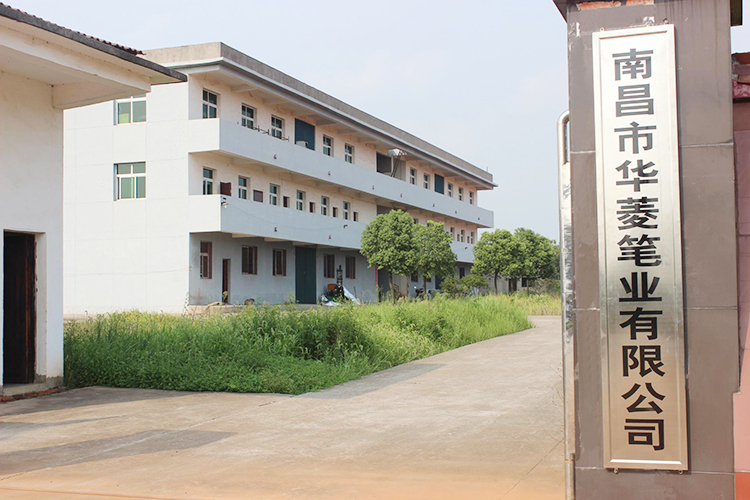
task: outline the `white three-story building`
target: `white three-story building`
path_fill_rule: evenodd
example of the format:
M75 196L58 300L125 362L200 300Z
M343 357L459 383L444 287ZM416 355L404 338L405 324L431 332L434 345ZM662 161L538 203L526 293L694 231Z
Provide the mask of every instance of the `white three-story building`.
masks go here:
M153 93L65 112L65 309L68 314L94 313L125 309L177 312L186 306L216 302L241 303L247 301L279 303L293 296L300 303L315 303L342 270L344 286L364 301L376 299L378 283L387 288L387 278L370 267L359 251L361 233L370 220L394 208L405 210L420 224L430 220L444 222L458 259L457 274L468 273L479 228L493 227L493 212L478 207L478 191L494 188L491 174L428 143L317 90L221 43L148 51L146 58L188 75L188 82L155 88ZM405 294L412 278L401 277L397 283Z

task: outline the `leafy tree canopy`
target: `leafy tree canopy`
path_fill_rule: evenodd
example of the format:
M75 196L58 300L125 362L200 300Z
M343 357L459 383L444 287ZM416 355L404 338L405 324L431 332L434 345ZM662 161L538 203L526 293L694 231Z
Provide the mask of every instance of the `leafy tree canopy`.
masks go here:
M559 274L559 250L556 244L551 240L529 229L519 228L514 231L514 236L519 242L523 248L518 266L519 274L515 274L514 277L518 277L537 278L541 279L548 278L556 278Z
M522 250L519 243L511 232L507 230L496 229L495 231L483 233L474 247L474 263L472 269L472 273L493 277L495 292L498 293L497 279L502 276L508 277L515 273L521 259L520 255Z
M531 230L523 228L517 228L514 233L506 230L498 230L483 233L474 248L475 260L472 272L494 278L495 290L497 294L497 277L503 277L511 279L530 278L553 278L559 275L559 266L558 262L559 250L553 241Z
M450 245L452 240L451 235L445 231L445 227L443 223L439 223L432 221L427 221L426 225L415 225L415 239L418 263L418 267L425 278L432 278L437 276L442 278L453 274L456 260L456 256L453 252Z
M368 259L368 265L387 270L390 274L390 287L392 296L395 302L395 297L392 274L408 276L418 267L418 257L415 242L415 225L413 219L406 213L400 210L394 210L386 214L379 215L367 225L361 236L361 253Z

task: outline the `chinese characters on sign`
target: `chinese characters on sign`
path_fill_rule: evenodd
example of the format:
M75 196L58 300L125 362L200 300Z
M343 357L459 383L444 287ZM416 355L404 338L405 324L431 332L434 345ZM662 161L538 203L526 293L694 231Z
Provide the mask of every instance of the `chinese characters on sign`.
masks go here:
M685 398L684 345L680 219L678 137L676 109L674 40L673 25L601 32L593 34L594 58L600 287L603 352L604 466L611 468L683 470L688 469Z

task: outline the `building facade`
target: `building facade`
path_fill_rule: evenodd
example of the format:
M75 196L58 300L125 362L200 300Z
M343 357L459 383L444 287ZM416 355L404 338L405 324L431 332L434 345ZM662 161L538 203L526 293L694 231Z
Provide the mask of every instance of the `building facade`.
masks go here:
M257 61L221 43L149 51L148 59L189 75L186 83L157 88L150 94L69 111L65 121L65 309L70 315L128 309L178 312L188 305L257 302L279 303L291 298L301 303L315 303L342 270L344 286L363 301L376 300L378 285L385 289L388 280L369 265L359 251L361 231L379 214L395 209L406 210L419 224L431 220L446 223L458 261L456 273L469 273L479 229L493 226L493 213L478 206L478 191L494 188L492 175L442 150ZM418 284L409 277L398 277L399 292L406 294Z
M60 386L63 374L63 187L63 110L130 95L148 93L153 84L185 81L184 75L140 58L137 51L89 37L0 4L0 187L0 259L3 263L0 274L3 301L0 310L0 397L10 397Z

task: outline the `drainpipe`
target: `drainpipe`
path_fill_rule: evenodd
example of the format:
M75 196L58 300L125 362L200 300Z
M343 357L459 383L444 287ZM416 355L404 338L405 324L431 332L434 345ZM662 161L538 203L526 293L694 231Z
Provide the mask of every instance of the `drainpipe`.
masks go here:
M575 455L576 445L575 412L575 362L573 318L573 299L574 293L573 282L571 176L568 146L568 126L571 112L565 111L557 121L560 222L560 266L562 314L563 378L564 400L564 427L566 500L575 500Z

